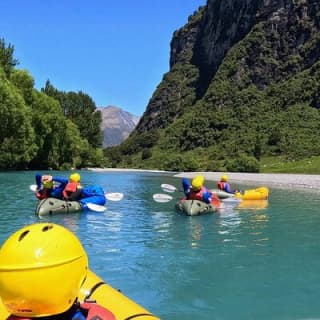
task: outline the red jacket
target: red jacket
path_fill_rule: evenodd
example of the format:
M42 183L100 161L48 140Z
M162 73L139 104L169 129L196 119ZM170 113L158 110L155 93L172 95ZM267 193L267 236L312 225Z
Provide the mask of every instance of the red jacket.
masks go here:
M211 199L210 202L212 204L216 207L220 207L221 202L219 198L214 194L204 187L197 191L192 191L188 194L187 199L193 200L197 200L206 202L208 201L204 201L204 194L208 194L209 193Z
M204 187L201 187L201 189L197 191L192 191L192 188L189 194L188 195L188 199L192 200L196 200L203 201L203 193L207 191L208 190Z

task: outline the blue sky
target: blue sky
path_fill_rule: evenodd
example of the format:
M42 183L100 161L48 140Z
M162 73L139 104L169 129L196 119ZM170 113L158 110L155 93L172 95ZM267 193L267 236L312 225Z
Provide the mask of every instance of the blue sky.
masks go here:
M98 107L111 105L119 107L135 115L142 115L152 95L163 76L169 69L170 42L174 31L183 26L198 7L205 4L207 0L90 0L58 0L54 1L32 0L27 1L11 0L0 0L0 37L15 48L14 56L21 62L16 68L28 70L35 80L35 86L38 90L43 87L47 79L60 91L83 91L92 98Z

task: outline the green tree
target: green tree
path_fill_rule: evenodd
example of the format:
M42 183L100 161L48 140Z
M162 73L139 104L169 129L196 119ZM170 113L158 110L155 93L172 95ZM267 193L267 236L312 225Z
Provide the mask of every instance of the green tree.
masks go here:
M27 107L23 98L18 90L9 81L4 78L4 72L0 67L0 120L1 124L0 129L0 168L2 169L15 168L13 169L26 168L28 164L35 155L38 148L35 143L35 134L31 124L31 110Z
M61 152L62 147L66 146L65 137L65 133L67 125L66 120L62 113L59 103L45 94L40 92L35 92L33 98L33 102L31 106L32 110L33 119L32 121L34 129L36 133L36 142L39 149L38 150L37 154L31 162L31 166L35 168L48 168L59 169L60 165L65 161L64 156Z
M102 120L101 112L97 110L94 102L90 96L80 91L78 93L74 92L65 92L59 91L53 87L49 80L47 80L45 87L41 90L48 95L58 100L62 109L64 115L74 123L78 126L81 136L87 140L91 146L96 148L102 146L103 135L100 127Z
M15 70L17 69L13 70L11 75L10 78L11 82L17 87L24 99L27 105L31 105L31 104L33 100L33 96L32 96L34 89L34 80L33 78L27 71L23 70Z
M13 53L14 55L14 46L10 44L7 46L4 39L2 39L4 38L0 39L0 66L3 70L7 78L8 77L9 77L14 68L19 62L18 60L14 58Z

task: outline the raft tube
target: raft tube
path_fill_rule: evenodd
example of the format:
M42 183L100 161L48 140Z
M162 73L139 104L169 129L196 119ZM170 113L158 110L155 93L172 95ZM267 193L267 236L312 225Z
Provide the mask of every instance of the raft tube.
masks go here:
M79 212L88 211L89 203L93 205L99 205L101 206L105 204L106 200L104 195L102 196L93 196L81 199L80 201L67 201L55 198L47 198L40 201L37 205L35 210L35 214L39 216L49 215L74 213Z
M55 198L48 198L41 200L37 205L35 210L35 214L39 216L47 215L51 215L64 213L65 214L69 213L82 212L83 210L83 205L78 201L67 201Z
M222 200L227 199L233 197L234 197L234 195L230 193L228 193L222 190L218 189L211 189L210 191L215 194L218 198Z
M249 190L245 190L243 194L239 192L235 193L235 197L244 200L268 200L269 190L267 187L260 187L258 188Z
M202 201L196 200L190 200L182 199L177 202L175 206L176 210L190 216L201 215L217 211L217 207L212 203L208 204Z
M115 315L116 319L123 320L129 319L146 320L155 320L160 319L152 314L150 312L134 302L120 292L104 282L101 278L96 275L96 274L89 270L88 275L78 294L78 300L82 302L86 299L95 300L97 304L104 307L110 311ZM1 300L0 301L0 319L8 319L9 315L6 309Z
M238 192L234 194L231 194L221 190L216 189L210 190L218 196L221 200L229 198L234 197L241 200L267 200L269 195L269 189L266 187L259 187L255 189L246 190L242 193Z

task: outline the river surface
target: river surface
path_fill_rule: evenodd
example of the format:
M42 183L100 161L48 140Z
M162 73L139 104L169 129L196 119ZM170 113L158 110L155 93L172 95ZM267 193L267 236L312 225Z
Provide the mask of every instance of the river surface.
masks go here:
M91 269L108 283L145 308L164 320L203 320L264 319L269 320L320 319L320 201L319 192L271 189L267 208L223 208L221 212L194 217L190 217L177 213L174 208L175 200L165 203L156 203L151 196L155 193L164 193L159 186L163 183L173 184L180 189L180 180L167 174L136 172L101 172L81 171L83 185L99 184L108 192L122 192L125 196L120 202L107 202L107 211L102 213L90 212L51 216L40 220L34 213L37 200L28 185L34 184L34 171L0 173L0 198L1 202L0 231L1 244L14 231L27 224L43 221L48 221L64 225L79 237L88 254ZM69 172L51 172L51 174L69 177ZM207 187L215 188L214 182L208 182ZM234 185L243 188L252 189L252 186ZM172 195L178 199L182 194L177 192Z

